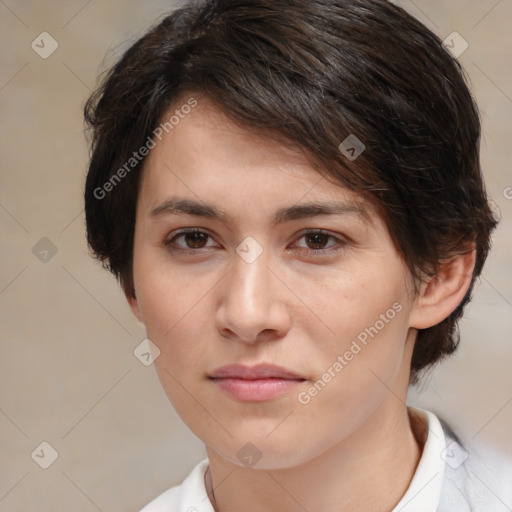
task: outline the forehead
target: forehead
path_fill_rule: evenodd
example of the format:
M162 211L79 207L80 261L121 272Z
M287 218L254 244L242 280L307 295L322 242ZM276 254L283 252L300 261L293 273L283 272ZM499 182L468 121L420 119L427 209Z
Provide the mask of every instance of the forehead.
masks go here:
M163 117L163 124L173 116L175 124L169 127L146 160L145 167L155 167L165 162L176 167L183 165L193 172L196 168L215 169L220 167L229 168L235 165L242 171L247 168L276 169L292 174L297 177L314 175L318 179L318 174L313 171L304 150L286 145L270 134L263 135L234 122L207 97L199 96L196 106L180 118L171 115L187 102L183 99L177 100Z
M312 164L313 160L305 151L287 144L271 135L264 136L235 123L207 98L199 97L197 106L179 120L161 139L145 160L139 199L146 203L147 209L152 211L171 196L189 198L199 202L222 205L245 206L253 211L280 205L290 205L315 201L343 201L354 206L359 205L360 212L376 214L373 204L361 195L320 174ZM181 100L172 107L163 118L168 119L185 101Z

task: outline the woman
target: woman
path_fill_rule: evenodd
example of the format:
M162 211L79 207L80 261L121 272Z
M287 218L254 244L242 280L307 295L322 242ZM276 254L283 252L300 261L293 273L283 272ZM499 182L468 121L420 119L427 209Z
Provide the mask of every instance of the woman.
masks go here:
M125 53L86 105L86 118L93 130L92 153L85 193L88 241L96 256L118 277L134 314L145 325L151 356L164 389L180 417L205 444L208 455L180 486L170 489L144 508L144 512L169 511L421 511L505 510L512 505L505 468L494 469L494 461L469 451L432 412L406 407L407 388L424 370L455 351L458 341L456 328L487 255L495 221L488 204L480 169L478 113L459 66L435 35L403 10L383 0L209 0L187 4L164 19Z

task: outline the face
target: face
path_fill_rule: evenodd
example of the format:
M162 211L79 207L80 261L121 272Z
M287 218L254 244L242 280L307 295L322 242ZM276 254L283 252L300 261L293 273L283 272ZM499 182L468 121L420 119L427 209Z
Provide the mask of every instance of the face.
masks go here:
M398 403L389 388L405 396L413 337L409 319L414 306L411 276L395 248L384 223L374 209L357 194L321 177L311 166L304 154L255 135L233 124L205 98L152 149L145 162L138 201L134 245L134 280L137 298L130 301L134 313L145 324L148 337L161 352L154 362L162 385L180 417L210 450L239 465L246 454L261 457L258 467L270 469L290 467L310 460L355 434L379 412Z

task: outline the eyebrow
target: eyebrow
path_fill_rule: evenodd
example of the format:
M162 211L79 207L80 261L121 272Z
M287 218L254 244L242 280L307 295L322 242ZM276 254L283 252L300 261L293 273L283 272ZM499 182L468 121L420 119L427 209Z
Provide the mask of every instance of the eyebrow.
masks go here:
M368 213L362 205L352 202L312 202L293 205L277 210L274 216L274 222L277 224L289 221L325 215L353 215L358 216L367 222L370 220ZM191 199L169 198L151 211L150 216L154 218L167 214L184 214L209 218L227 223L231 223L232 219L227 213L215 206Z

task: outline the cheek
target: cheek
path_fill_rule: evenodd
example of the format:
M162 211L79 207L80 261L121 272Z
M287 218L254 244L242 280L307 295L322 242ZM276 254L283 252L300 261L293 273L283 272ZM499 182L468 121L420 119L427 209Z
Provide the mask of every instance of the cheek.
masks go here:
M140 298L143 304L145 325L148 338L156 344L160 351L160 355L155 361L154 365L163 388L170 401L182 419L194 430L195 421L200 417L202 422L208 422L208 416L192 397L200 397L205 378L204 372L207 367L208 347L204 344L205 334L211 328L208 323L209 313L205 311L206 301L201 299L205 294L186 286L184 290L180 291L175 280L170 286L165 286L165 280L159 280L146 296Z
M304 358L314 363L316 384L311 391L311 398L329 402L328 410L360 411L369 405L369 399L378 401L388 391L387 386L393 382L403 366L410 363L404 359L408 328L408 303L405 289L401 282L402 273L390 264L386 273L365 274L346 276L325 286L323 294L317 294L315 305L323 324L329 327L328 335L318 336L320 322L305 326L313 343L305 348Z
M347 350L354 339L359 339L363 344L377 335L381 338L394 333L391 339L396 339L399 345L402 341L401 336L395 336L406 328L399 320L405 316L406 298L400 268L395 269L390 264L385 273L380 271L381 265L366 265L365 268L379 269L373 272L362 270L355 271L342 270L334 276L332 274L320 282L313 283L306 280L296 280L297 284L302 282L302 289L297 293L307 298L307 302L316 317L315 327L324 323L326 335L323 340L329 340L325 346L319 348L330 352L329 347L337 351ZM309 328L313 328L309 322Z
M404 347L407 330L404 320L400 315L406 316L403 309L383 326L379 322L375 328L373 319L370 328L339 325L339 332L334 343L319 356L316 352L316 360L324 363L316 366L319 370L310 386L297 399L305 422L311 421L318 424L318 416L323 419L317 429L322 431L323 442L326 447L356 432L385 402L398 400L393 390L397 378L404 366L409 364L404 355ZM315 443L315 436L310 436L309 442ZM310 355L310 361L315 361L315 353ZM371 313L367 318L374 318ZM309 441L304 439L306 446ZM363 336L356 337L363 332Z
M135 278L138 301L148 338L159 348L160 354L155 363L158 374L167 394L173 403L180 398L180 383L190 388L190 382L197 382L195 372L205 368L204 359L207 352L204 343L206 333L212 329L211 320L212 312L207 310L215 282L211 277L199 278L173 268L169 263L161 264L140 259L135 269Z
M208 293L215 285L214 279L206 273L202 276L197 272L185 271L163 255L154 256L148 251L140 255L134 266L134 275L138 301L144 323L147 329L153 332L157 339L163 339L171 335L178 325L187 322L187 317L197 309Z

